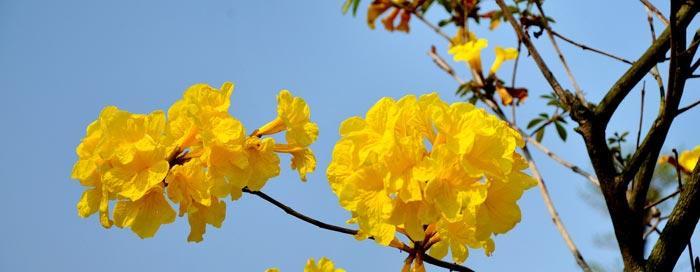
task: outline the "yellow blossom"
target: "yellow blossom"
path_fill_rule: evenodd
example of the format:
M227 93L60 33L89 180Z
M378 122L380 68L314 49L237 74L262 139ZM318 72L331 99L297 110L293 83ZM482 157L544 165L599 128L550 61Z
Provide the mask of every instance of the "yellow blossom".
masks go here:
M226 203L214 197L213 197L207 202L211 202L209 206L203 205L195 202L188 210L188 221L190 225L190 233L188 237L188 241L193 242L201 242L203 239L203 234L205 233L207 224L211 225L217 228L220 228L225 218L226 210Z
M490 68L489 73L491 75L495 74L499 69L503 62L509 60L513 60L517 58L518 54L518 53L517 49L513 48L506 48L498 47L499 46L495 47L495 52L496 56L495 59Z
M249 163L249 167L251 174L247 185L251 190L256 191L260 190L270 178L277 176L280 172L279 163L280 165L279 157L273 152L274 143L274 139L270 138L261 139L257 137L250 137L246 139L245 145L245 149L248 156Z
M199 204L205 206L211 206L211 190L212 186L211 179L207 179L205 175L205 171L198 159L193 159L181 165L176 165L171 169L166 181L168 186L166 188L169 199L176 203L180 203L179 215L182 216L193 204Z
M307 173L314 172L316 165L316 159L309 147L318 137L318 125L310 120L310 110L307 104L302 98L293 96L288 90L282 90L278 95L277 117L257 130L254 135L260 137L264 135L269 135L285 131L286 144L278 144L274 146L274 152L287 153L292 155L291 168L298 171L302 181L306 181L306 177Z
M207 225L220 227L225 217L226 205L220 198L229 196L234 200L240 197L244 188L256 191L262 189L268 180L280 174L280 161L276 152L292 153L291 167L298 171L303 180L316 166L316 159L308 146L316 140L318 133L318 126L309 120L310 110L304 101L283 90L278 97L278 121L273 121L276 132L286 131L287 143L275 144L275 140L262 134L247 135L242 123L228 113L234 84L226 82L218 89L205 84L196 84L188 88L181 99L175 102L168 110L168 120L162 111L155 111L149 114L134 114L111 106L104 108L97 119L88 126L86 135L76 149L78 159L70 176L86 187L76 207L80 217L87 217L99 211L101 224L106 228L114 224L121 228L129 228L141 238L153 237L161 225L173 222L176 215L167 199L179 205L179 216L187 215L190 226L188 241L201 242ZM116 201L114 212L114 221L110 220L109 201Z
M480 39L472 40L462 44L458 44L451 47L448 52L453 56L454 61L463 61L468 63L472 70L476 71L477 73L481 73L482 69L481 60L481 51L488 46L488 40L481 38Z
M495 248L491 236L509 231L520 219L520 210L516 203L524 190L534 185L533 180L523 172L525 164L515 148L525 145L520 134L503 121L468 103L445 104L435 93L419 97L407 96L398 100L383 98L368 111L365 117L351 117L340 125L340 139L334 148L331 162L327 170L328 180L342 207L351 212L351 222L359 225L358 239L372 237L382 245L389 245L399 230L415 241L436 237L434 255L442 257L451 249L454 261L463 262L467 256L467 248L484 248L488 254ZM433 226L434 232L426 231L425 226ZM420 261L411 267L420 269Z
M694 148L695 149L683 151L679 156L679 162L680 166L684 168L687 172L688 173L692 173L695 168L697 163L700 156L700 145L699 145Z
M83 186L90 187L84 191L77 205L78 214L82 217L87 217L99 211L100 217L100 223L106 228L110 228L113 222L109 219L109 200L114 197L104 186L102 182L102 175L109 166L104 159L100 156L99 147L104 135L101 123L106 117L116 111L116 107L108 107L103 110L98 119L90 124L87 129L86 135L76 149L78 156L78 160L74 165L71 177L80 181Z
M344 269L336 268L333 262L327 258L322 256L321 260L320 258L317 264L313 258L309 259L306 264L303 271L306 272L345 272L345 270Z
M164 197L162 187L155 187L141 198L135 201L125 200L117 202L115 206L114 217L115 225L121 228L128 227L141 238L145 238L152 237L157 231L162 224L168 224L173 222L176 216L175 212Z

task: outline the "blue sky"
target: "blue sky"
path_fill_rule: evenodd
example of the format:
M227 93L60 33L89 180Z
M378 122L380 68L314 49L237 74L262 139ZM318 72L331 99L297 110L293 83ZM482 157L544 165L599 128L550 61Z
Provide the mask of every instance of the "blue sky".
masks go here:
M88 125L105 105L116 105L129 111L142 113L169 107L191 83L205 82L217 86L228 80L236 84L231 111L250 131L275 117L275 94L283 87L306 99L320 128L320 138L313 146L320 165L305 184L288 168L265 186L264 191L296 209L327 222L342 224L348 217L329 188L324 174L341 120L364 113L380 97L439 92L444 100L455 101L456 83L435 67L425 53L434 43L445 56L445 42L416 20L409 35L368 29L364 21L365 0L358 18L340 15L341 0L273 1L76 1L0 0L0 89L4 103L0 110L3 149L0 155L3 217L0 230L4 235L0 248L0 271L147 271L259 271L275 266L287 271L300 271L308 257L328 256L347 271L398 271L405 256L398 251L316 228L293 218L252 195L228 204L227 218L221 229L209 228L203 243L186 243L188 228L185 218L161 228L155 238L142 240L128 230L100 228L97 218L80 219L74 207L83 189L69 175L76 157L74 151ZM650 43L645 11L638 1L547 1L547 14L558 19L555 28L563 34L630 59L638 57ZM474 249L465 265L484 272L528 268L539 271L570 271L578 268L550 220L537 188L531 190L519 201L524 215L521 223L509 233L495 238L497 249L491 258ZM606 213L589 205L583 197L590 189L585 181L533 150L563 220L587 260L612 270L621 266L614 241L610 241L611 225ZM598 101L613 82L625 71L626 65L562 44L579 83L592 101ZM536 97L551 90L529 58L523 58L517 83L530 89L531 97L517 115L521 124L543 111L543 103ZM681 117L671 130L665 149L691 147L697 145L697 110ZM550 133L544 143L569 160L591 170L580 138L569 128L570 141L563 143ZM639 111L638 86L609 126L608 131L635 131ZM478 29L476 34L489 38L491 47L484 52L484 63L490 63L493 45L515 46L515 36L505 23L497 32ZM536 41L562 83L570 86L546 38ZM647 78L647 105L645 128L650 126L658 101L652 78ZM696 82L690 82L682 106L700 98ZM682 256L678 269L687 270L687 256ZM436 7L428 17L435 22L441 10ZM608 240L612 248L601 247L596 240ZM469 74L464 66L456 66L463 78ZM510 79L508 63L500 75ZM666 1L656 1L663 11L668 10ZM430 271L443 271L429 266Z

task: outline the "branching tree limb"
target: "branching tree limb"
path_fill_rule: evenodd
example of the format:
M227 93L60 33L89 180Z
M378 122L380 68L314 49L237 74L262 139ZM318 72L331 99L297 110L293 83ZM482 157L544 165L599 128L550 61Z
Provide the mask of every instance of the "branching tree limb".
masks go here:
M356 235L359 231L326 223L307 216L280 202L268 195L260 191L252 191L247 188L243 188L243 192L254 195L270 203L284 211L286 213L303 221L323 229L350 235ZM426 254L422 256L424 261L428 263L454 271L467 272L473 272L473 270L469 268L453 263L451 263L436 259ZM401 247L400 250L410 252L411 249L407 247ZM370 239L374 239L371 236Z

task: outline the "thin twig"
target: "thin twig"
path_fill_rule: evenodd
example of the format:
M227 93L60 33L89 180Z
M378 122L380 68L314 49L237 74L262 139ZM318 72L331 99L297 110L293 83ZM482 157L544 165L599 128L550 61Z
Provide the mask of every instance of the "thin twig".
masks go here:
M435 46L432 46L430 51L428 51L428 54L436 65L442 70L444 71L454 79L461 85L465 84L465 81L457 76L453 68L438 54L436 49Z
M680 193L680 190L676 190L676 191L669 195L653 203L647 205L644 209L646 210L656 206L674 197Z
M682 113L691 109L699 104L700 104L700 100L697 101L693 103L688 106L681 108L676 112L676 116L682 114Z
M645 90L645 82L644 80L643 85L641 91L640 113L639 122L638 132L637 133L636 146L638 149L639 145L641 136L641 134L643 123L644 108Z
M669 21L660 11L660 10L655 7L652 3L647 0L640 0L640 1L648 10L653 11L653 13L657 16L659 20L663 22L665 26L668 26L669 25Z
M516 20L508 7L503 0L496 0L504 16L512 26L516 32L518 37L523 43L545 78L561 102L565 105L570 106L574 103L573 95L568 91L563 88L547 65L537 49L536 49L529 36L522 28L520 24Z
M658 225L660 224L661 220L660 218L656 218L658 219L654 221L655 222L651 224L649 229L643 234L643 240L646 240L651 233L655 231L658 231Z
M598 49L590 47L584 44L576 42L568 38L553 30L552 29L552 34L568 43L569 43L582 49L582 50L586 50L594 52L613 59L629 64L633 64L633 62L626 59Z
M598 179L593 175L583 170L579 167L570 162L567 161L557 155L538 141L531 137L527 137L527 141L544 153L552 159L565 167L582 176L589 180L592 184L599 188L600 185Z
M575 78L565 58L554 37L552 29L546 20L544 20L544 26L549 38L551 43L557 54L563 66L565 71L575 90L575 92L578 97L580 101L585 101L585 98L583 92L580 87ZM535 1L537 7L542 17L543 18L547 18L542 7L541 1Z
M352 235L356 235L359 231L322 222L307 216L298 212L292 208L280 202L266 194L260 191L252 191L247 188L243 188L242 191L259 197L279 208L288 214L301 220L316 226L320 228L345 234ZM425 262L454 271L473 272L471 269L454 263L447 262L433 258L424 253L423 258ZM412 249L405 247L399 249L403 251L409 251ZM371 236L370 239L374 239Z
M555 208L545 183L539 171L536 166L532 157L526 145L522 147L523 154L529 165L530 170L533 176L538 182L538 186L544 201L549 212L553 222L563 238L569 249L574 256L576 261L583 271L592 271L588 265L569 234Z
M412 10L412 14L420 20L435 32L439 35L445 39L450 43L452 43L452 41L450 37L445 33L437 26L428 21L425 18L421 13Z
M675 165L676 174L677 173L678 191L682 191L682 172L680 167L679 158L678 152L675 148L671 150L674 155L674 158L677 163L673 164Z
M659 89L661 103L663 106L665 94L665 89L664 84L659 72L658 65L654 65L650 72L649 72L656 81ZM647 13L647 20L650 30L652 40L652 44L656 42L656 33L653 22L652 11L649 7L645 6Z

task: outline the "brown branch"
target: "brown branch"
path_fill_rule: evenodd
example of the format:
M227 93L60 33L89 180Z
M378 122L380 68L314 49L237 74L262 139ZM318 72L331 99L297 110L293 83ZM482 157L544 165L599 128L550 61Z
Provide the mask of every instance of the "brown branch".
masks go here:
M657 16L659 20L663 22L665 26L668 26L669 25L669 21L668 20L652 3L647 0L640 0L640 2L644 5L646 9L650 10L650 12L652 12Z
M640 106L640 113L638 129L636 142L636 146L638 149L640 142L641 134L643 123L644 108L645 92L645 82L643 82L643 88L642 86L640 97L641 97Z
M680 190L677 190L671 194L645 206L644 209L647 210L656 206L674 197L680 193Z
M554 37L552 28L546 20L542 20L545 22L543 24L551 43L557 54L563 66L565 71L575 90L576 95L580 101L585 101L585 98L583 92L580 87L575 78L565 58ZM542 7L542 3L538 0L539 1L535 1L537 7L539 11L542 18L547 18Z
M538 186L542 195L553 222L563 238L567 246L575 258L577 263L583 271L592 271L576 246L560 218L555 208L545 183L539 171L536 166L532 157L526 145L522 147L523 154L529 165L530 170L533 176L538 182Z
M589 180L592 184L599 188L600 184L598 179L593 175L583 170L579 167L567 161L560 157L542 144L531 137L527 137L527 141L558 163Z
M422 14L414 10L413 9L412 14L420 20L437 34L448 41L449 43L453 43L450 37L446 34L437 26L428 21Z
M504 16L509 22L516 32L519 39L525 45L536 64L562 103L570 107L575 103L573 94L563 88L562 87L537 50L531 40L529 36L523 29L513 16L510 10L503 0L496 0Z
M675 265L691 237L700 217L700 184L700 164L697 164L691 176L686 183L678 201L673 210L658 240L653 248L646 265L647 271L671 271Z
M657 83L659 90L661 104L663 105L663 100L665 96L665 90L663 80L660 75L659 68L658 70L658 65L654 65L652 69L651 68L650 73ZM653 22L653 16L652 12L649 8L645 6L647 13L647 21L649 26L651 37L652 43L656 42L657 37L656 34Z
M699 104L700 104L700 100L697 101L693 103L688 106L678 109L677 113L676 111L676 116L681 114L691 109Z
M326 223L312 218L298 212L292 208L280 202L266 194L260 191L252 191L247 188L243 188L242 191L259 197L279 208L288 214L301 220L323 229L355 236L359 231ZM469 272L474 272L471 269L457 264L447 262L430 257L425 253L422 258L425 262L454 271ZM399 249L410 253L411 249L403 244ZM374 239L371 236L370 239Z
M562 40L568 43L580 48L584 50L590 51L604 56L620 61L624 63L632 65L634 63L633 62L626 59L598 49L594 48L591 47L581 43L576 42L567 37L564 36L557 32L553 30L552 31L552 35L553 35Z
M456 75L456 73L452 67L438 54L435 46L431 46L431 50L428 51L428 54L436 65L442 70L452 77L454 79L461 85L466 84L464 83L466 82Z

